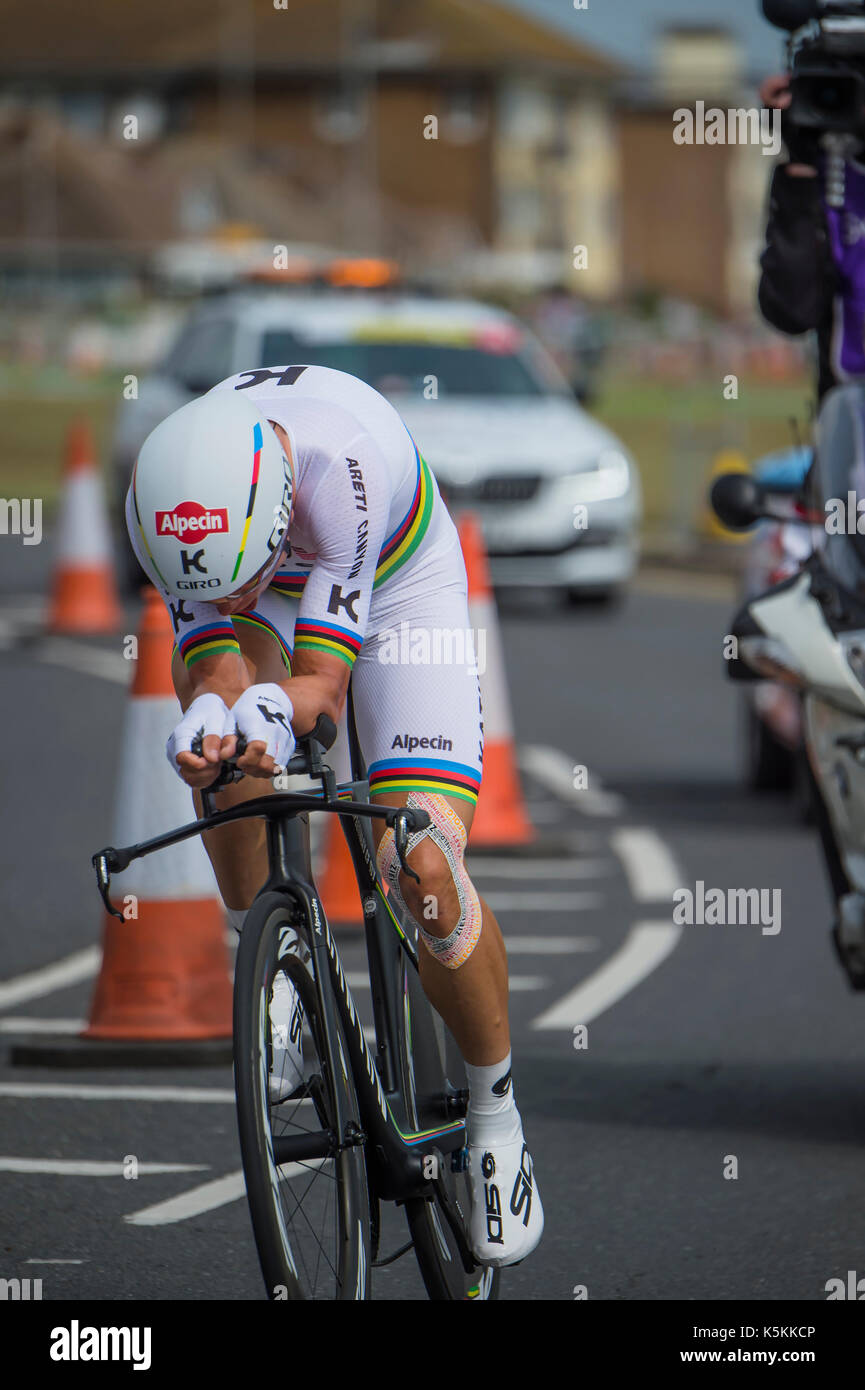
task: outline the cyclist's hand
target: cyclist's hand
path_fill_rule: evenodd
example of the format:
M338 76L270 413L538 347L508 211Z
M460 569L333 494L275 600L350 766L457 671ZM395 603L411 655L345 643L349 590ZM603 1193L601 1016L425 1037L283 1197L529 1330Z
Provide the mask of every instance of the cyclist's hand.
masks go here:
M291 726L293 706L285 691L276 683L250 686L239 698L230 711L224 727L223 757L233 757L235 753L235 732L242 733L247 741L247 749L237 761L237 767L248 775L269 778L282 771L294 752L295 738Z
M166 751L170 764L186 784L193 788L204 788L213 781L219 770L220 761L226 754L221 751L225 742L224 733L230 713L221 697L212 692L200 695L191 703L167 742ZM202 758L191 752L193 740L202 735Z

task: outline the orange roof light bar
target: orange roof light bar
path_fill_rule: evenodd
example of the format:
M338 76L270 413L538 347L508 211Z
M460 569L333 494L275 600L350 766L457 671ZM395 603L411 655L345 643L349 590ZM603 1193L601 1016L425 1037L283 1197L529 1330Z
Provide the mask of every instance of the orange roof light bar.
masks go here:
M378 288L394 284L400 279L400 270L397 262L376 258L341 258L332 262L327 271L327 279L332 285L341 287Z

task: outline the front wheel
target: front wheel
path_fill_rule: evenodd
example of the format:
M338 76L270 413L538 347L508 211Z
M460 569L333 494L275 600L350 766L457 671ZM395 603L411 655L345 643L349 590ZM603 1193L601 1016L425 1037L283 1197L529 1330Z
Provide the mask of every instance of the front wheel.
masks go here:
M361 1300L369 1297L370 1222L364 1146L357 1101L341 1024L334 1014L332 1035L327 1039L303 930L301 909L285 894L269 893L256 901L247 915L238 952L234 988L234 1065L240 1147L253 1230L268 1297L273 1300ZM301 1064L292 1074L293 1089L272 1073L275 1030L285 1026L271 1010L275 982L281 974L280 997L286 998L286 980L293 987L295 1003L289 1024L293 1043L299 1041ZM338 1134L337 1115L341 1109L348 1133ZM332 1069L327 1061L329 1054L337 1061Z

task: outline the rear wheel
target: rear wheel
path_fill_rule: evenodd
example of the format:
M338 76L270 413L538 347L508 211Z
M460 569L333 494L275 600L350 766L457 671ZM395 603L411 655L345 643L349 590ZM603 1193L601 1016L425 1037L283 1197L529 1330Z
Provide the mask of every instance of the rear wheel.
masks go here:
M300 915L289 897L273 892L256 901L247 916L238 952L234 992L235 1081L240 1145L253 1230L269 1299L359 1300L369 1298L370 1222L365 1159L357 1103L342 1027L335 1016L329 1046L336 1063L332 1070L307 945L293 923ZM274 982L280 973L294 986L301 1010L295 1012L302 1053L302 1080L279 1104L270 1100L268 1082L273 1057L271 1007ZM337 1103L348 1118L347 1133L338 1134Z
M431 1300L481 1301L498 1299L501 1270L474 1264L471 1274L465 1267L459 1241L447 1214L448 1209L462 1229L464 1242L469 1245L468 1222L472 1204L465 1148L451 1154L443 1152L439 1166L441 1190L430 1200L417 1199L406 1202L406 1212L423 1281ZM428 1003L415 968L404 960L404 1081L411 1122L417 1131L458 1118L458 1112L449 1114L444 1100L448 1081L455 1091L466 1087L464 1066L459 1051L441 1019ZM436 1148L435 1136L430 1138L430 1150Z

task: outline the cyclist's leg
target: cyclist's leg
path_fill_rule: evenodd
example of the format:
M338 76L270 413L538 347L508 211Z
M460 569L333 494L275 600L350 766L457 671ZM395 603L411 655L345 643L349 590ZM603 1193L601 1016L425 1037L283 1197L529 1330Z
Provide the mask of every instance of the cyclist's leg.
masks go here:
M506 953L498 922L471 882L462 858L480 781L483 736L477 670L465 639L470 630L460 552L440 557L412 591L407 584L392 605L377 604L375 631L365 642L353 676L358 734L368 764L372 800L392 804L419 803L431 816L432 830L412 836L407 861L419 878L417 883L400 870L391 832L374 822L378 860L398 905L401 900L418 927L421 982L429 1000L448 1025L465 1059L471 1095L467 1119L470 1180L473 1194L471 1241L478 1258L501 1265L516 1262L535 1247L543 1231L543 1211L510 1080Z
M430 572L389 602L374 601L374 632L366 637L352 677L358 736L368 765L371 799L388 804L405 804L412 792L432 798L433 814L440 823L435 834L417 840L408 860L420 883L400 873L397 887L410 914L434 943L421 949L421 979L428 997L448 1025L467 1063L480 1066L497 1064L509 1050L506 952L496 919L471 882L463 861L464 843L474 815L481 775L483 734L477 666L474 660L459 547L434 562ZM460 929L445 959L434 953L438 944ZM372 822L377 853L386 832L381 821Z

